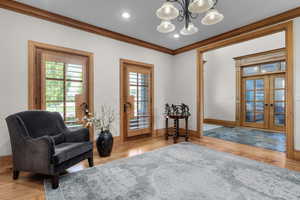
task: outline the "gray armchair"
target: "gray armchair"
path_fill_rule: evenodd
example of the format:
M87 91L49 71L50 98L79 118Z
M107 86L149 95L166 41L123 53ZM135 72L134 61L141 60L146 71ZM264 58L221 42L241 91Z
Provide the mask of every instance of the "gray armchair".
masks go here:
M93 146L89 139L89 130L85 128L73 129L68 129L65 125L63 120L60 114L55 112L39 111L26 111L8 116L6 120L8 126L11 142L13 157L13 178L17 179L20 171L25 171L44 174L52 176L52 186L55 190L59 185L59 174L63 172L68 168L76 164L85 159L88 159L89 165L91 168L93 165Z

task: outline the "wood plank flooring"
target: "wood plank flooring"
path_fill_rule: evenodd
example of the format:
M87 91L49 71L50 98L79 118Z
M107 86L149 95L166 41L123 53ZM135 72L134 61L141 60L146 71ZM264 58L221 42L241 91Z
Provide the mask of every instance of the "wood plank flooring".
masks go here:
M0 199L3 200L45 200L43 185L43 180L45 177L41 175L32 174L23 172L18 180L12 181L11 172L12 167L9 159L2 159L0 162ZM234 143L213 138L207 137L199 138L193 138L191 142L219 151L226 152L245 157L255 160L290 169L300 171L300 162L292 160L286 159L284 153L277 152L241 144ZM165 141L163 137L156 138L146 138L128 142L115 146L111 157L107 158L100 158L95 150L95 165L99 165L114 160L133 156L172 144L172 140ZM73 172L81 170L88 167L87 160L69 169L68 172Z

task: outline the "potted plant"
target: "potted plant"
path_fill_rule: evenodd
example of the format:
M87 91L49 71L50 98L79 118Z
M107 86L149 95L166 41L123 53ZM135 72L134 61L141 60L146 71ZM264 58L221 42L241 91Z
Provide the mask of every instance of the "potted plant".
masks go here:
M98 152L101 157L105 157L110 156L113 146L113 137L111 131L113 123L115 120L115 113L113 108L109 106L102 105L99 112L94 115L96 116L92 117L86 117L84 120L88 123L86 124L91 125L93 124L98 135L96 143L97 148Z

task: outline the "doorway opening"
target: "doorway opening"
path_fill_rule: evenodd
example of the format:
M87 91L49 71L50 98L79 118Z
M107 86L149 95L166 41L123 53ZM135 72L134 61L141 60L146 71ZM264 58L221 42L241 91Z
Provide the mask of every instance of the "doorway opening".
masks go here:
M213 43L198 49L198 67L197 78L198 82L197 109L197 114L198 122L197 126L200 136L210 136L222 139L277 151L285 152L288 158L293 158L295 153L294 149L293 132L293 55L292 32L292 21L267 28L255 31L226 40ZM231 76L227 76L228 72L224 71L224 60L220 59L208 59L208 53L211 56L219 55L224 57L233 53L230 48L234 46L243 50L241 54L231 57ZM281 41L270 43L270 48L266 48L268 44L261 41L257 44L248 45L253 41L260 40L265 37L270 37L277 34L282 34ZM212 62L218 73L214 73L210 78L206 77L207 70L211 70ZM215 82L221 82L221 86L217 89L212 88ZM275 46L281 42L285 45L279 46ZM212 109L207 109L207 103ZM209 91L210 95L205 91ZM223 53L220 53L223 48Z

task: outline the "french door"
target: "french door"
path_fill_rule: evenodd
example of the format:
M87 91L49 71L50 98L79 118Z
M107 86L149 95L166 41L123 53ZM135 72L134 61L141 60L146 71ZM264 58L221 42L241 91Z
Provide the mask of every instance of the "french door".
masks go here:
M122 110L123 114L121 115L123 123L123 130L125 138L142 135L148 134L152 134L153 122L152 115L153 117L152 88L152 81L153 73L151 67L146 67L142 65L126 63L123 66L123 74L121 86L122 91L123 95L122 106Z
M243 78L242 83L242 122L243 126L253 127L260 128L283 131L285 130L285 115L286 101L285 74L279 74L277 75L269 75L255 76Z

